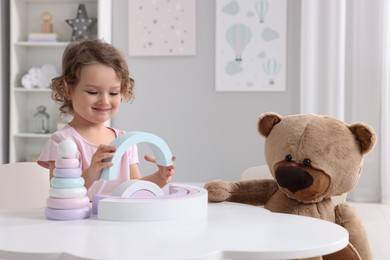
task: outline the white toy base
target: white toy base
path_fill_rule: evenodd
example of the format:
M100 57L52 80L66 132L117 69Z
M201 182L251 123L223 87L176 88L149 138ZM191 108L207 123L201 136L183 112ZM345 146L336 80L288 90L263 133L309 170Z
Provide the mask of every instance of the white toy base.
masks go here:
M122 184L112 193L112 196L94 196L93 200L92 209L93 214L97 214L98 219L104 220L125 221L151 221L172 220L184 218L206 216L207 212L208 195L206 190L202 188L188 185L170 184L168 193L164 193L158 186L151 182L136 180L138 181L129 181Z

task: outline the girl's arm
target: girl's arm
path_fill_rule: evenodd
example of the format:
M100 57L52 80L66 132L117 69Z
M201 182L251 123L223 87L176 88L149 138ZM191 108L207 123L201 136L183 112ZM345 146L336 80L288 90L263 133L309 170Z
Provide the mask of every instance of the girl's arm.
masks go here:
M54 172L53 174L55 167L55 161L51 161L47 162L49 163L49 182L54 176Z

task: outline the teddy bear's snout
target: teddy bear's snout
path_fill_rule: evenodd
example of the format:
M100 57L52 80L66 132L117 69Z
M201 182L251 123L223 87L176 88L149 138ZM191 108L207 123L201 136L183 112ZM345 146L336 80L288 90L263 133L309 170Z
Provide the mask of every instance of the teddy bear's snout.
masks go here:
M313 177L307 172L301 169L295 167L289 166L285 167L279 167L275 172L275 177L277 181L280 186L287 189L292 192L296 192L303 189L310 187L313 183Z

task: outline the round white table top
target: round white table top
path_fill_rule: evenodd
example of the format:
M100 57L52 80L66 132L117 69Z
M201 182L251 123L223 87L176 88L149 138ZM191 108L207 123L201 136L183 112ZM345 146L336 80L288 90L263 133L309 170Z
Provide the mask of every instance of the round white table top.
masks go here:
M253 259L289 259L310 257L332 253L344 248L348 243L348 232L340 226L333 223L313 218L292 215L272 213L262 208L243 204L224 202L222 203L208 203L208 216L168 221L144 222L123 222L99 220L94 216L88 219L69 221L52 221L45 218L44 209L18 210L10 211L0 210L0 258L24 256L28 254L38 254L40 259L48 258L53 259L63 259L64 255L70 255L92 259L217 259L227 258L232 259L238 258Z

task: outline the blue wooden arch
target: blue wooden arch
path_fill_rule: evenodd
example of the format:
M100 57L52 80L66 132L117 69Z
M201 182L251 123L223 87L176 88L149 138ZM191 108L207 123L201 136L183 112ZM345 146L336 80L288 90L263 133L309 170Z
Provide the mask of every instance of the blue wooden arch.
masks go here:
M117 178L120 162L123 155L132 145L140 143L147 143L151 149L156 159L156 164L163 166L169 166L173 164L172 159L172 154L167 144L159 137L155 135L150 133L140 132L132 131L134 132L128 132L116 138L111 144L112 146L116 146L117 150L114 156L107 161L112 161L113 165L112 167L102 169L101 179L108 180L113 180Z

